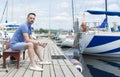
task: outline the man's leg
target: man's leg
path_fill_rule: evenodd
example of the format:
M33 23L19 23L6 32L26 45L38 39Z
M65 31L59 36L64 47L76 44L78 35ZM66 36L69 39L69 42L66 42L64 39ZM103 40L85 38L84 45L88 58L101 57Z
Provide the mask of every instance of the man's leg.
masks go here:
M37 66L34 59L34 47L33 43L26 43L25 48L29 49L28 50L28 53L32 67L31 65L30 68L32 70L39 71L43 71L43 69Z
M43 58L40 51L39 46L40 45L34 45L34 50L40 61L43 61Z
M39 45L34 45L34 50L40 61L40 64L52 64L50 63L52 62L48 61L43 60L43 58L40 52Z
M39 71L43 71L43 69L37 66L34 60L34 47L33 43L28 43L23 42L19 43L16 43L13 47L12 49L17 50L29 49L28 50L28 55L30 59L31 66L30 67L31 70Z

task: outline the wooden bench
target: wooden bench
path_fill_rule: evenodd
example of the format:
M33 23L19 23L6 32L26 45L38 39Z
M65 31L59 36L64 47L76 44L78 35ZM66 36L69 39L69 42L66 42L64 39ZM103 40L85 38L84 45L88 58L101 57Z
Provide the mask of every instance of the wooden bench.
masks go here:
M7 57L12 56L16 59L17 63L17 70L19 67L20 55L20 50L14 50L14 51L10 49L9 41L7 41L6 44L6 48L3 52L3 68L6 68L6 61ZM23 59L25 59L25 49L23 52Z

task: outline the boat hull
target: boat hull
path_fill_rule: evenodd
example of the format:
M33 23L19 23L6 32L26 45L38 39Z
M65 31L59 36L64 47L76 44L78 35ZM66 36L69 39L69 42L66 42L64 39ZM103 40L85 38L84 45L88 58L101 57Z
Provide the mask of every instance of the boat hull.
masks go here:
M61 46L64 47L73 47L74 39L75 38L71 39L73 38L67 38L62 42Z
M80 44L81 47L83 51L83 54L89 54L96 55L107 56L111 56L120 57L120 33L116 32L112 33L113 32L100 32L98 33L91 33L93 34L89 33L85 33L82 37Z

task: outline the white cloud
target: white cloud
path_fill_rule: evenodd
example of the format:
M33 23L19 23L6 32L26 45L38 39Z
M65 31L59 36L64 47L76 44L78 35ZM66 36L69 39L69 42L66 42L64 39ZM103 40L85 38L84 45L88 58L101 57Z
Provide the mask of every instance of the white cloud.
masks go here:
M105 10L103 8L99 7L92 7L88 10Z
M54 20L66 21L70 21L71 17L70 15L69 17L69 14L65 12L61 13L57 15L52 18Z
M51 9L51 21L52 27L57 28L63 28L61 27L65 28L67 24L67 29L69 25L72 25L72 21L71 8L71 0L38 0L39 1L29 0L11 0L14 2L12 6L12 1L9 1L8 14L8 20L12 19L13 20L17 21L21 23L25 21L26 17L26 15L30 12L35 12L37 16L36 19L35 25L37 25L34 27L39 28L48 28L49 22L49 12L50 12L49 10ZM75 2L74 6L75 6L75 15L77 18L78 16L80 23L83 17L82 16L82 15L84 11L89 10L104 10L105 8L105 0L74 0ZM120 11L120 1L118 0L108 0L108 10L115 11ZM88 21L92 21L90 22L98 21L102 21L104 18L104 16L99 16L91 15L87 13L86 14L85 18L87 22ZM1 0L0 3L0 10L1 8L0 17L1 17L4 6L6 0ZM11 16L12 14L12 7L13 5L14 6L13 9L13 17ZM51 1L51 8L49 7L50 1ZM109 17L111 20L112 22L113 18L111 16L111 18ZM114 22L116 19L115 17ZM119 21L119 19L116 20Z
M112 5L108 6L108 9L112 11L118 11L120 8L120 6L116 5L118 4L110 4Z
M86 0L86 3L93 5L97 5L100 4L98 5L105 4L105 0Z
M70 6L68 2L63 2L59 4L58 3L58 8L68 8Z

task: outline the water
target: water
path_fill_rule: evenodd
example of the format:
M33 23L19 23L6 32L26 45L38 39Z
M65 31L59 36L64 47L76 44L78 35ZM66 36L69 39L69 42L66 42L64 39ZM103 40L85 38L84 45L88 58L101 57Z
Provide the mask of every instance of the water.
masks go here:
M73 56L73 52L77 51L76 50L72 48L62 48L63 52L69 57L67 58L75 58L79 60L82 64L83 66L83 70L82 75L83 73L84 77L120 77L120 58L106 57L97 56L83 55L79 55L79 57L75 57Z

